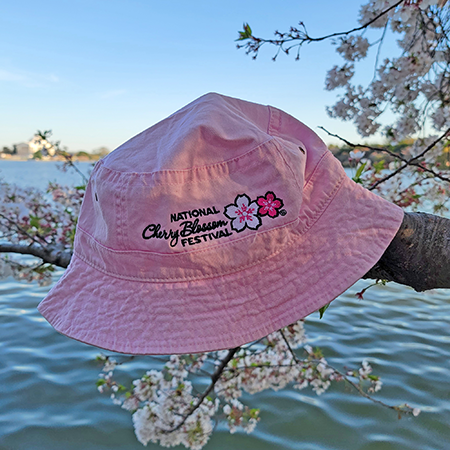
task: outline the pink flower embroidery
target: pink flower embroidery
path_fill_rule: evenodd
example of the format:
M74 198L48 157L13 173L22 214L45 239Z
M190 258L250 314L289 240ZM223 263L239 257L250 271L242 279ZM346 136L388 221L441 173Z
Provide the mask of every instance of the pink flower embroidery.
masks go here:
M257 203L259 206L258 214L262 216L268 214L272 219L278 216L280 212L279 210L283 205L283 201L277 198L273 192L269 191L262 197L257 197Z
M225 216L232 220L231 224L231 228L238 232L242 231L247 227L254 230L258 229L261 224L261 219L258 217L257 212L258 206L256 202L251 202L250 198L245 194L237 196L234 203L225 207Z

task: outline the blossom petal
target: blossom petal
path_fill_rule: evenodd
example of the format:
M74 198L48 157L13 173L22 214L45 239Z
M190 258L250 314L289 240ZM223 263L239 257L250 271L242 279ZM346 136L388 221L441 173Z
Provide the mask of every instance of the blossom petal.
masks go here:
M260 218L256 216L250 215L249 217L248 215L246 222L248 227L252 229L257 229L261 224L261 220Z
M273 207L269 208L269 209L268 213L270 217L276 217L278 215L278 211L274 208Z
M273 201L275 197L273 193L269 192L268 191L266 195L266 199L268 202L272 202Z
M231 225L232 229L237 230L235 231L240 231L244 229L246 225L246 221L245 220L241 220L239 217L232 220L232 224Z
M237 196L235 202L235 203L240 210L242 207L243 206L248 207L249 203L249 198L244 194L245 195Z
M258 206L257 202L253 202L248 206L248 210L247 210L249 214L256 214L258 210Z
M224 213L227 217L232 218L236 218L238 215L237 210L238 212L238 208L237 207L233 205L228 205L230 206L227 206Z
M264 197L258 197L257 200L258 205L262 206L266 206L268 202L267 201Z
M280 208L282 204L281 203L278 199L273 201L271 206L274 208Z

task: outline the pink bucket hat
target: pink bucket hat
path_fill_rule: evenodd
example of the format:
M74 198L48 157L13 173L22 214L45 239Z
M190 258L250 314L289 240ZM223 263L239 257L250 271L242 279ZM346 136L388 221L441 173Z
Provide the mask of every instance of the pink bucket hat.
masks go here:
M72 260L65 273L39 306L39 310L56 330L74 339L109 350L132 354L169 354L202 352L235 347L261 338L310 314L334 299L364 275L378 260L395 235L403 219L403 210L359 186L347 177L341 165L315 133L291 116L275 108L210 93L201 97L164 120L131 139L96 164L89 181L79 219Z

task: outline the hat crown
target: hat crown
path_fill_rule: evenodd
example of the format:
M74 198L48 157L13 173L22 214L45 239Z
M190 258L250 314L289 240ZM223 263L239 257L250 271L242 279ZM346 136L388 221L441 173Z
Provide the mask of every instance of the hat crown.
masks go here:
M120 172L143 173L152 173L165 171L188 170L220 163L243 155L271 137L267 133L270 120L270 107L252 104L213 93L209 93L199 98L165 119L130 139L104 158L105 166ZM248 115L249 105L253 114Z
M213 94L207 94L124 144L98 163L91 176L80 216L75 252L87 262L114 276L152 280L180 281L224 275L258 263L280 251L298 232L307 158L306 151L297 144L276 136L274 124L280 123L279 110ZM124 266L121 261L124 257L133 262Z

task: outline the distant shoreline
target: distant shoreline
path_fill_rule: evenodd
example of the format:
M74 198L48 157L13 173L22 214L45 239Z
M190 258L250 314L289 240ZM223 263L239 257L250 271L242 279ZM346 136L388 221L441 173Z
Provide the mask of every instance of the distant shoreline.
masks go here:
M16 161L25 162L29 161L48 162L66 162L66 159L62 157L55 157L47 158L49 157L44 157L40 159L36 158L24 158L19 156L11 155L6 156L8 157L1 156L0 161ZM96 162L99 158L91 158L93 159L83 157L79 158L74 156L72 159L73 162Z

